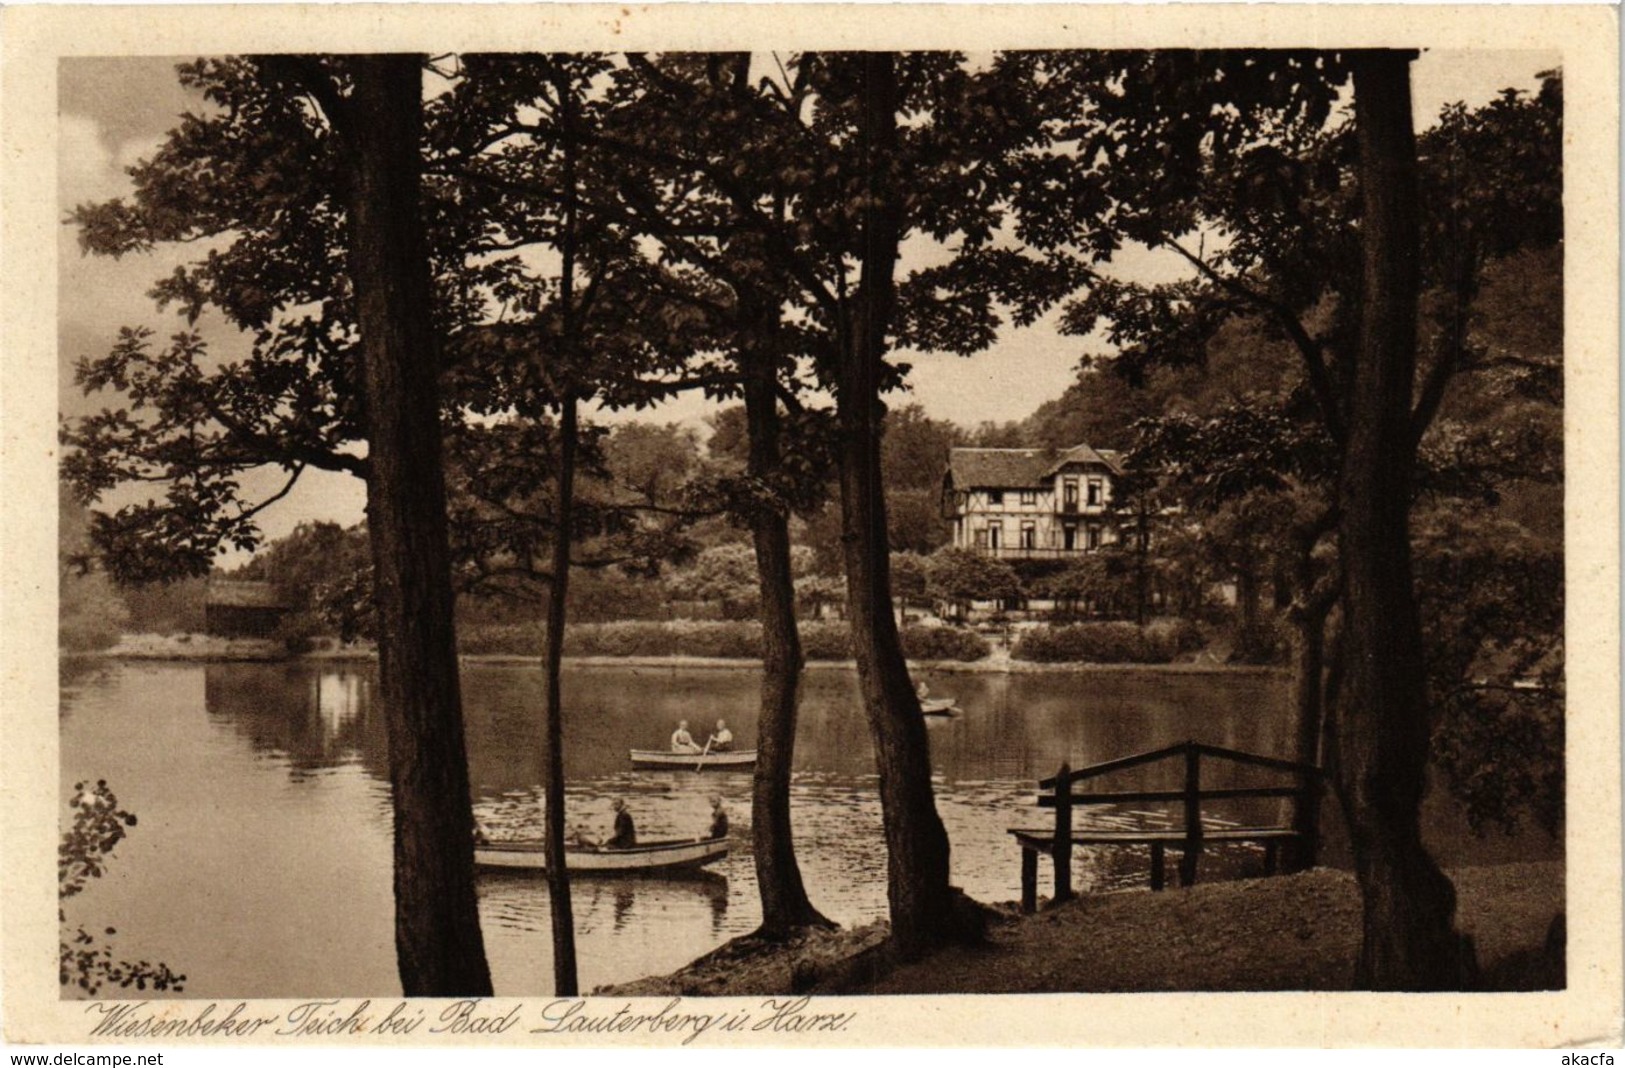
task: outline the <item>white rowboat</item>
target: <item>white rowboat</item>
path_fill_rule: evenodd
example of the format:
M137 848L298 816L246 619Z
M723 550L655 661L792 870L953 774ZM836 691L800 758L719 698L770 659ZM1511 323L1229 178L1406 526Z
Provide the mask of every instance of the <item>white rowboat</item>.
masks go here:
M928 716L945 716L957 714L960 710L955 703L955 699L950 697L941 698L927 698L920 701L922 714Z
M728 838L650 841L626 848L612 849L571 845L565 850L568 871L601 875L618 874L636 875L698 868L721 859L729 852ZM540 840L486 842L475 847L476 867L491 869L545 871L545 846Z
M691 754L675 753L668 750L634 750L629 751L633 767L642 768L681 769L698 770L704 768L748 768L756 762L756 750L734 750Z

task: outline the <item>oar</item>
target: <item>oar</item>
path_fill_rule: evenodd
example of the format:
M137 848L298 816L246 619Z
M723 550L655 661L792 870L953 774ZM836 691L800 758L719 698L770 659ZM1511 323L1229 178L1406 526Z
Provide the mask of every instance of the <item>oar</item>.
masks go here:
M696 773L702 772L705 758L707 756L715 735L709 737L696 766Z

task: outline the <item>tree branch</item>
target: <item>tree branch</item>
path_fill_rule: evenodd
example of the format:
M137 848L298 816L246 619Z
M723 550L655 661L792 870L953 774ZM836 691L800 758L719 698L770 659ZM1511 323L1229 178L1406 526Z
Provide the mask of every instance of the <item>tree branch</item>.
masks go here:
M289 494L301 476L305 468L304 464L295 464L289 478L282 488L277 493L263 500L258 504L242 512L235 518L239 521L249 520Z
M1329 435L1340 447L1345 439L1345 432L1330 377L1322 356L1322 345L1311 337L1298 318L1286 305L1242 283L1237 279L1220 274L1202 258L1190 252L1174 239L1163 238L1161 243L1186 259L1206 278L1243 300L1270 313L1300 352L1305 364L1308 378Z

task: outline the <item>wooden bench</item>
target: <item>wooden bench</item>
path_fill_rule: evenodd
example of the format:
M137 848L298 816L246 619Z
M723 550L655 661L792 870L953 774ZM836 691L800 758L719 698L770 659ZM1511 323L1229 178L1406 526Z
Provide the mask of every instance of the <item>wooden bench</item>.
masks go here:
M1164 889L1166 848L1172 846L1180 850L1180 875L1183 886L1195 883L1203 843L1256 843L1264 846L1266 871L1272 874L1279 868L1281 844L1311 846L1318 818L1321 771L1308 765L1191 742L1092 765L1074 772L1063 762L1056 776L1040 782L1039 806L1056 808L1055 828L1010 828L1021 849L1021 907L1026 913L1036 910L1038 856L1044 852L1054 860L1055 890L1052 900L1058 903L1071 897L1071 855L1073 845L1149 845L1151 850L1151 890ZM1183 829L1105 830L1073 828L1072 810L1075 805L1177 802L1183 807ZM1206 828L1200 814L1204 800L1282 797L1295 799L1298 808L1291 826ZM1180 758L1184 761L1184 787L1179 790L1161 790L1074 792L1073 784L1133 767ZM1201 786L1201 760L1205 757L1292 774L1298 781L1293 785L1203 790Z

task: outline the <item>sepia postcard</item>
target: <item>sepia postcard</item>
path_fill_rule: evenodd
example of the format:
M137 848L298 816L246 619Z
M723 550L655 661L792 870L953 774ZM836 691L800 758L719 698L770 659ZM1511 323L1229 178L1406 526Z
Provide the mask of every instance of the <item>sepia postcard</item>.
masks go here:
M1611 7L1204 5L475 5L14 6L2 12L0 241L4 738L3 1024L6 1043L169 1048L1292 1047L1619 1047L1622 1036L1617 11Z

